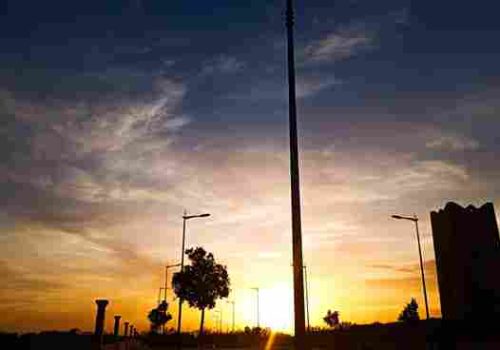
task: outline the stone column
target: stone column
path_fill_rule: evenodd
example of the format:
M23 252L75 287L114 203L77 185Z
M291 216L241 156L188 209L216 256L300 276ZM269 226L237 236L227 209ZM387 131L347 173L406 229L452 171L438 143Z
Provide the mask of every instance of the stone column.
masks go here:
M115 315L114 318L114 337L117 338L119 337L119 328L121 316L117 315Z
M127 337L128 335L129 326L129 322L125 322L124 325L124 337Z
M102 337L104 329L105 311L106 307L108 304L108 300L100 299L99 299L95 301L97 305L97 311L95 325L95 335L98 337Z

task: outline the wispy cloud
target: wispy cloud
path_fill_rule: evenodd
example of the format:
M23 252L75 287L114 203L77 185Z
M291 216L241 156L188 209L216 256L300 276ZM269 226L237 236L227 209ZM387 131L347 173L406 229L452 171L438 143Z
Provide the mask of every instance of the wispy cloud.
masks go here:
M401 265L377 263L366 266L378 270L387 270L394 274L395 273L412 274L418 277L420 276L420 266L418 263L408 264L399 264ZM423 262L424 270L426 275L431 278L435 278L436 274L436 260L428 260Z
M19 138L17 142L23 144L24 157L31 160L28 168L18 163L9 168L10 180L26 182L36 187L45 188L49 185L57 192L70 196L74 195L83 200L98 199L98 193L113 193L113 187L122 188L132 185L140 186L159 181L167 174L164 163L160 166L156 160L169 151L177 131L189 123L189 118L179 113L185 90L182 84L169 80L162 79L156 81L150 92L136 96L118 95L103 95L101 99L96 101L83 100L70 102L56 99L43 102L29 102L16 99L14 112L16 123L10 126L14 135L21 125L33 132L30 137ZM50 168L45 165L51 163Z
M235 73L241 71L245 67L245 63L237 59L236 57L227 55L220 55L210 60L205 62L202 68L201 74L206 75L218 73L228 74Z
M340 80L333 76L299 76L297 82L297 96L301 98L311 96L323 90L342 83Z
M323 62L335 62L347 59L354 56L358 53L373 46L373 34L358 26L351 25L349 26L341 27L318 40L307 45L304 50L306 62L314 63Z
M416 159L415 155L401 154L384 155L378 152L363 150L361 155L351 151L344 155L340 151L323 154L317 154L307 160L306 167L316 170L313 172L305 171L303 177L306 184L306 191L312 191L307 194L313 198L321 197L323 193L327 192L331 194L324 202L332 204L363 204L385 201L393 201L417 193L422 197L426 195L433 195L454 189L468 182L471 178L466 167L449 161L437 160L424 160ZM363 156L363 164L353 160Z
M463 151L474 150L478 149L480 145L478 141L461 135L455 134L443 134L439 135L436 135L426 142L426 147L430 149L436 150L449 151Z

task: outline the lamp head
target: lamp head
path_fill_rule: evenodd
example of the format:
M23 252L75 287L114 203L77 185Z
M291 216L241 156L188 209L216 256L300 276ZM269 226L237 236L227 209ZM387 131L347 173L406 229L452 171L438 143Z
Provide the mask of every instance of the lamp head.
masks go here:
M414 222L418 221L418 219L416 215L412 217L410 216L395 215L391 215L392 218L396 219L400 219L414 221Z

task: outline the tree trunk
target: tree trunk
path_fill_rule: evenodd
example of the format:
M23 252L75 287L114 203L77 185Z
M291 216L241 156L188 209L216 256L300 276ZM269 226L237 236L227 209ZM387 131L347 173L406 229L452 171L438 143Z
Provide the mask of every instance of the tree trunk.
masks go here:
M203 308L201 314L201 318L200 327L199 336L201 337L203 335L204 325L205 312L205 308Z
M204 307L201 311L201 317L199 334L198 341L198 348L200 349L204 349L203 336L204 323L205 313L205 309Z

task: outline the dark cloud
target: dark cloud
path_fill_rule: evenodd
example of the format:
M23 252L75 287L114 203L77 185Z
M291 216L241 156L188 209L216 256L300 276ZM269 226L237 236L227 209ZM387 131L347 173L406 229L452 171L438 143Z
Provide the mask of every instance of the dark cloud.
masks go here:
M5 298L10 296L12 299L16 299L15 294L22 290L35 292L38 290L52 291L50 290L59 290L68 286L64 283L53 278L49 279L43 278L33 273L26 272L22 273L18 270L13 268L5 261L0 261L0 273L4 281L0 297L3 302Z

